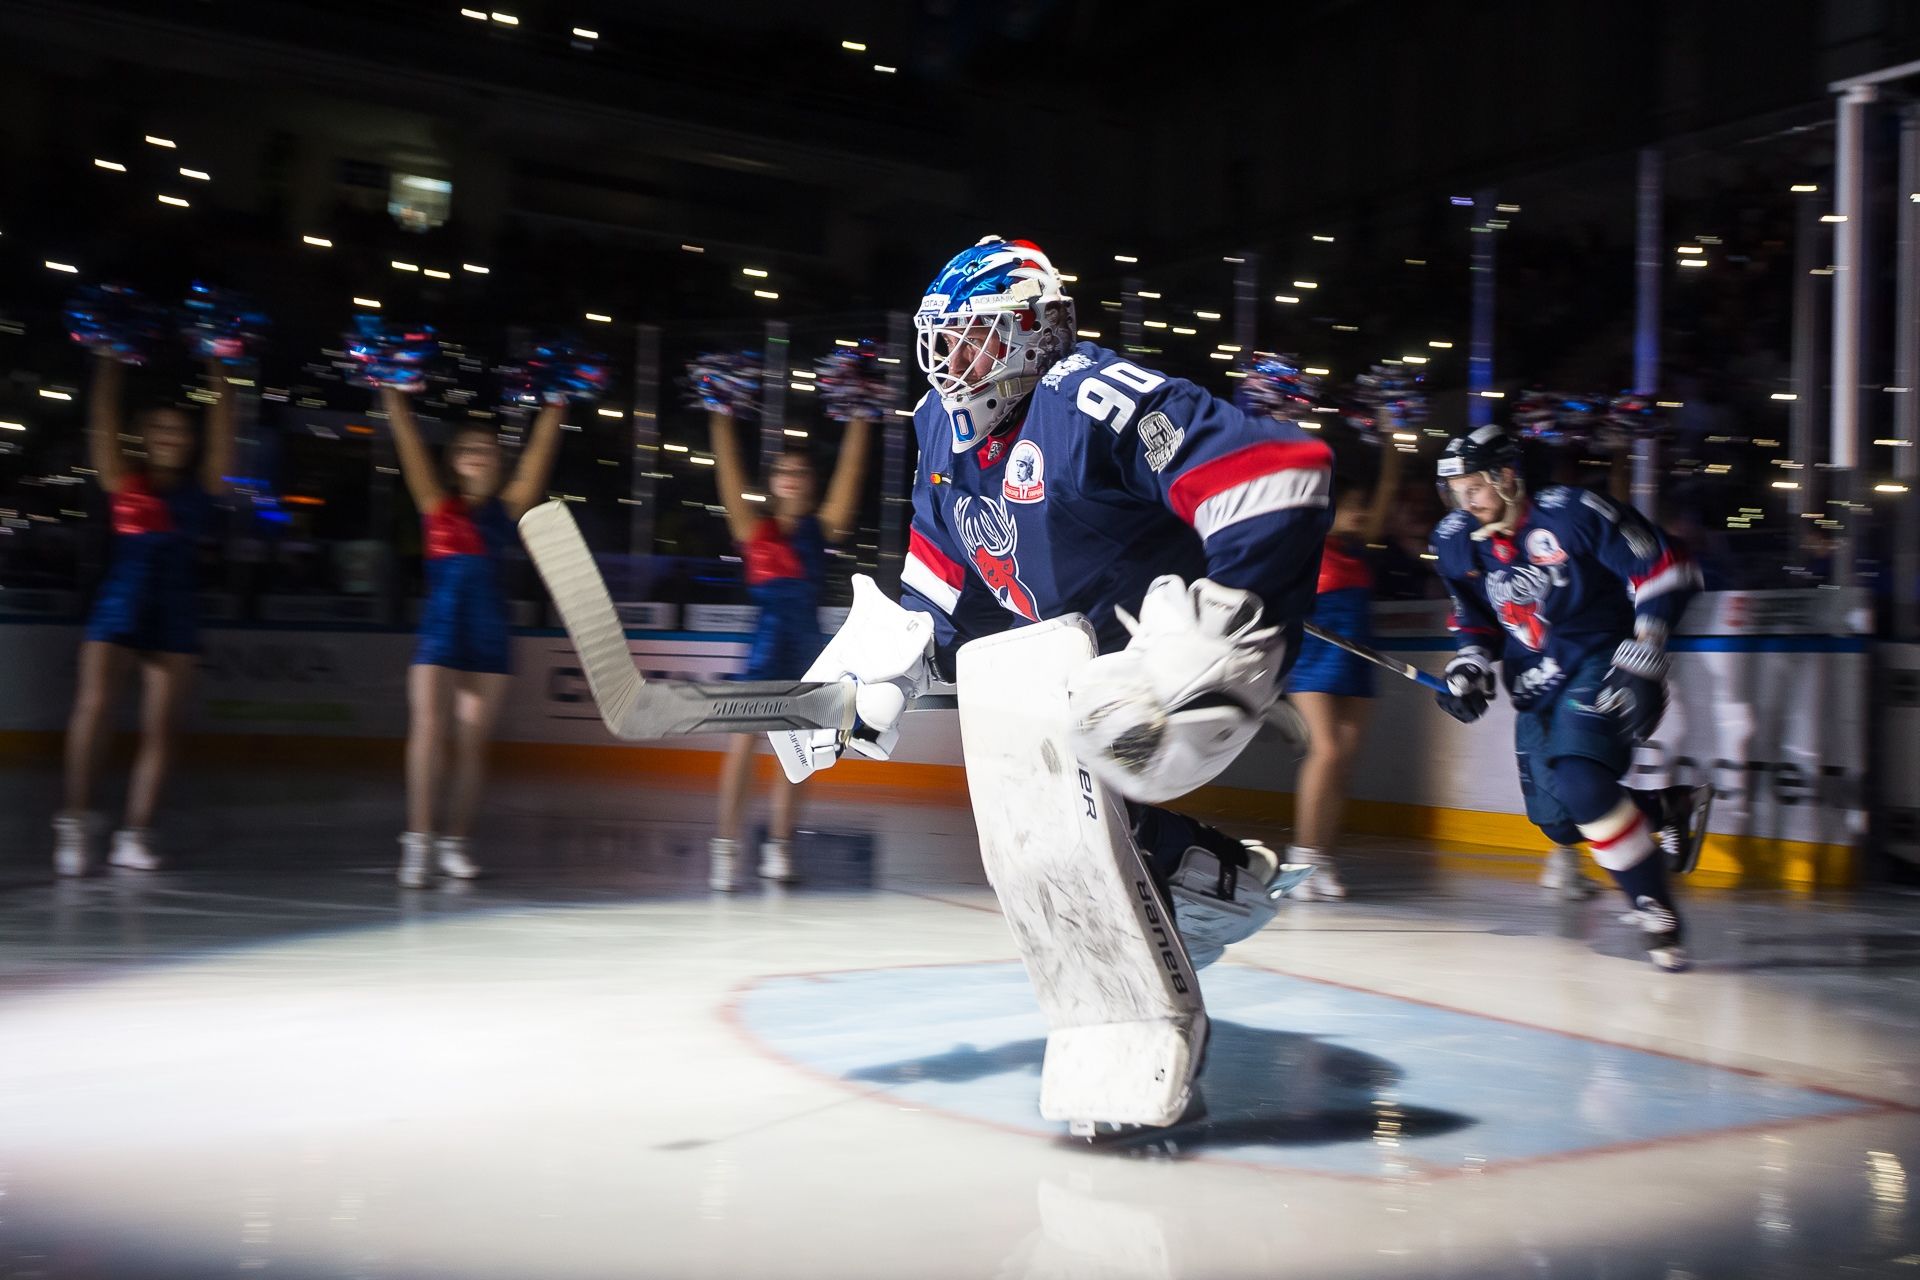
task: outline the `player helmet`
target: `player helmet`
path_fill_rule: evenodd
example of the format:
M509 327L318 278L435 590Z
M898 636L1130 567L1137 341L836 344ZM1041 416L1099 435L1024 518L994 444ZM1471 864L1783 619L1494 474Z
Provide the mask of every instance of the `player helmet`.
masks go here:
M1062 293L1060 277L1042 250L1028 241L988 236L950 260L929 285L915 317L917 361L949 416L954 453L970 451L1010 417L1050 365L1068 352L1077 338L1073 301Z
M1437 486L1443 503L1449 509L1458 509L1459 503L1449 482L1452 478L1473 475L1484 475L1508 505L1509 516L1521 495L1520 475L1522 459L1518 440L1498 424L1487 424L1449 441L1437 464ZM1500 472L1510 468L1516 477L1509 488L1502 480Z

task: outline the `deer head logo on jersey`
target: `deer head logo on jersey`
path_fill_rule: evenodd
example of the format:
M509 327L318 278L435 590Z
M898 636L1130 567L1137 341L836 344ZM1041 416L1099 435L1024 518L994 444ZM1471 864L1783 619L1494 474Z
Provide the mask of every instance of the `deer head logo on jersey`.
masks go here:
M1018 531L1015 521L1004 500L990 496L975 498L961 496L955 501L955 519L975 570L1003 607L1029 620L1038 621L1038 612L1031 593L1021 580L1016 555Z
M1558 568L1525 564L1489 575L1487 583L1487 595L1497 617L1510 633L1534 653L1544 651L1552 622L1540 613L1555 587L1564 584L1564 577Z

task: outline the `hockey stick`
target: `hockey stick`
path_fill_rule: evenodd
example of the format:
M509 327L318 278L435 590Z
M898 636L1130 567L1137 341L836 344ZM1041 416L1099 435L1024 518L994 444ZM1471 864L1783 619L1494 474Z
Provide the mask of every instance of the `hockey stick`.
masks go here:
M1399 661L1367 646L1309 623L1305 623L1304 628L1307 633L1323 641L1438 693L1449 692L1448 688L1440 678L1410 664Z
M852 682L762 681L758 682L645 680L632 658L622 624L593 557L564 501L551 501L530 509L519 521L521 535L580 658L590 690L604 723L616 737L633 741L704 733L737 733L827 729L847 734L855 722Z

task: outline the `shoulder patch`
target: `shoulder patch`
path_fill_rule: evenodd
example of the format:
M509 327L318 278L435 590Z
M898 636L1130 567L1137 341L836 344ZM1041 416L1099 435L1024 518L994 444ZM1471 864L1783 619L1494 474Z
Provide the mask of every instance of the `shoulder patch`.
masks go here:
M1147 464L1156 473L1164 470L1184 442L1185 428L1174 424L1164 412L1153 411L1140 420L1138 429Z
M1572 496L1572 491L1564 486L1555 485L1544 489L1537 495L1536 504L1543 509L1552 510L1565 506Z

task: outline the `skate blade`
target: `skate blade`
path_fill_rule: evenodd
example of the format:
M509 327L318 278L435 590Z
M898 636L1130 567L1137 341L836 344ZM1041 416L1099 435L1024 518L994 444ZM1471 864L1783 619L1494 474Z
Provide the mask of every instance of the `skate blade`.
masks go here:
M1697 866L1707 832L1707 826L1715 793L1714 787L1710 783L1697 786L1693 789L1684 842L1670 865L1670 872L1683 876L1691 873Z

